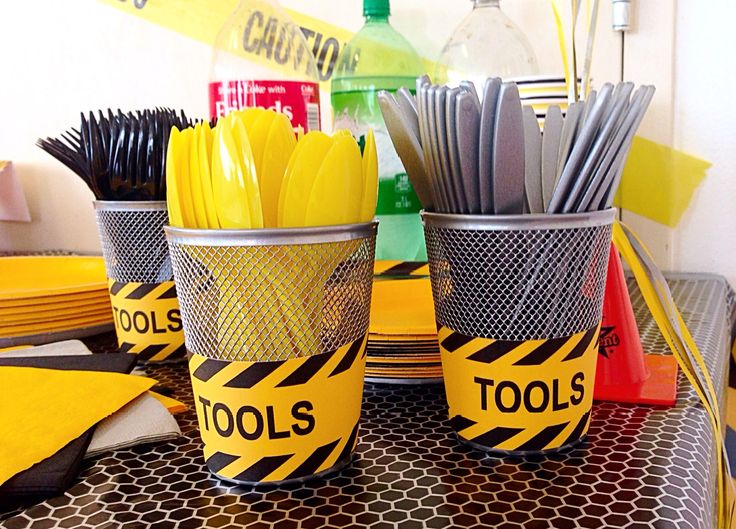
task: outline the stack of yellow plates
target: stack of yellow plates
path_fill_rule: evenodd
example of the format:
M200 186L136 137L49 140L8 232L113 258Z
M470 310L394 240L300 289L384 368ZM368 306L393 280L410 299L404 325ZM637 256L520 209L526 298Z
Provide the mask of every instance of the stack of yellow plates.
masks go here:
M371 382L392 383L433 383L441 381L442 375L430 281L426 263L409 263L378 261L374 269L375 273L373 288L371 315L367 348L366 380Z
M35 345L60 340L88 336L113 329L113 316L110 304L104 263L102 257L62 256L0 257L0 348L23 344Z

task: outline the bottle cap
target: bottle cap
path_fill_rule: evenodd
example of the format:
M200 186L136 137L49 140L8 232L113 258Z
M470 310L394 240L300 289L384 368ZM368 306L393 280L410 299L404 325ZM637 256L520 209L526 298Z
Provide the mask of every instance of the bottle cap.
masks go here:
M389 0L364 0L363 5L363 16L386 16L390 15L390 4Z

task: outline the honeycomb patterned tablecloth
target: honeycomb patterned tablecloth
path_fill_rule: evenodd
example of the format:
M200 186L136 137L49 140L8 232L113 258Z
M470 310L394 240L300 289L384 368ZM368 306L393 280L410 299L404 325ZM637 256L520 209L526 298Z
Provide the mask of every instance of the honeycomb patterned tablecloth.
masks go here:
M288 529L292 528L395 527L408 529L458 527L553 529L615 527L636 528L714 528L715 467L712 458L713 439L705 413L681 376L677 407L668 409L607 403L596 403L587 441L572 450L547 457L502 460L467 448L456 441L447 424L442 386L392 387L365 385L363 420L354 464L332 477L296 486L258 490L230 485L212 477L205 468L193 409L179 417L183 436L174 442L117 451L88 464L74 486L64 495L30 507L0 513L0 526L10 529L41 528L200 528L235 527ZM714 375L719 390L723 395L730 337L728 287L723 279L713 276L670 276L673 293ZM186 367L181 364L140 369L176 391L174 396L193 406ZM666 353L666 347L634 285L633 299L643 341L648 352ZM96 351L115 349L113 335L87 340Z

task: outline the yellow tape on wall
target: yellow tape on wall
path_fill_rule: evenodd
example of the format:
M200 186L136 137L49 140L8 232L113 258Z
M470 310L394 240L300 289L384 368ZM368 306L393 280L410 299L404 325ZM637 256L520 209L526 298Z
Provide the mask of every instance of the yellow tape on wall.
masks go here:
M189 364L195 403L207 466L214 474L233 481L251 483L292 481L315 475L347 461L355 446L361 407L366 341L364 337L331 352L280 361L262 362L222 361L194 355Z
M103 3L209 45L213 45L216 36L220 28L238 4L238 0L219 0L215 2L202 0L97 0ZM299 12L286 9L290 16L301 28L309 47L315 56L323 90L329 90L329 82L339 53L352 36L352 32L317 19Z
M705 177L705 174L711 163L647 139L635 137L625 167L615 205L671 227L676 227L688 206L696 189Z
M206 0L97 0L103 3L209 45L213 45L216 36L220 28L237 5L239 0L219 0L215 2ZM320 88L324 91L330 91L330 80L339 54L355 33L346 29L294 10L285 9L295 23L299 25L305 37L307 45L315 57L320 78ZM435 72L435 61L423 59L426 72Z

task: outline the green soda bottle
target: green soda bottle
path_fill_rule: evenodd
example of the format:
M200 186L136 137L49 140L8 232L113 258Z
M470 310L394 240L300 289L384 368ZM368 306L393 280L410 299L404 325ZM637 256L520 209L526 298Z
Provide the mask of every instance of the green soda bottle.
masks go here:
M348 44L338 58L331 82L331 96L335 129L348 129L358 141L371 127L374 131L378 155L379 185L377 212L380 224L375 257L380 260L426 261L426 251L419 213L421 206L386 130L376 96L379 90L395 91L403 86L414 92L415 79L424 73L423 63L410 43L389 24L390 7L389 0L364 0L363 9L365 24Z

